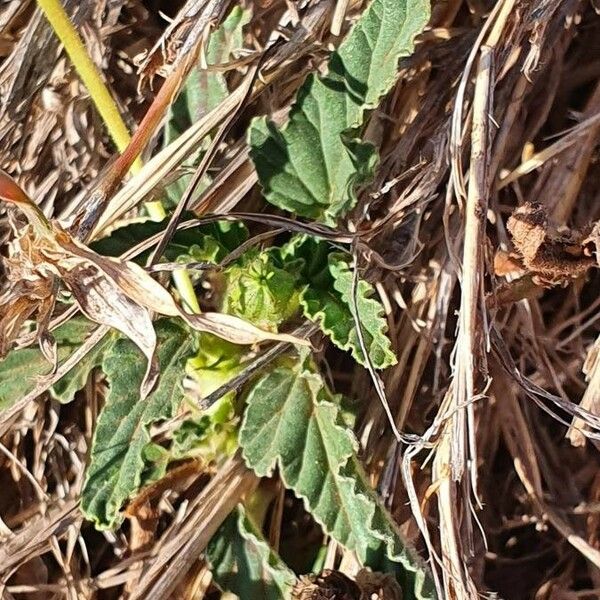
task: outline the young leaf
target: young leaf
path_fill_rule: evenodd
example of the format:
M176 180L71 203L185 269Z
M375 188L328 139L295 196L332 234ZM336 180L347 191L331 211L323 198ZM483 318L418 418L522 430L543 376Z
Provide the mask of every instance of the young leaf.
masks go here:
M316 322L338 347L344 350L350 350L355 360L361 364L366 365L365 357L361 346L354 316L354 305L361 327L362 337L370 358L375 368L383 369L396 363L396 357L392 350L390 341L386 334L387 325L384 315L384 310L379 301L373 298L374 292L373 286L365 280L359 279L357 286L356 303L353 296L353 275L346 256L340 253L332 253L327 257L329 277L320 276L314 279L304 290L301 296L301 302L305 316Z
M320 77L309 75L300 90L286 126L280 130L264 119L254 121L250 131L251 155L268 201L281 208L303 216L332 223L355 204L354 189L357 184L370 178L376 159L373 147L352 138L352 130L363 126L365 110L373 108L396 80L398 59L411 53L416 35L423 29L429 17L429 2L425 0L373 0L339 48L330 58L327 75Z
M171 452L167 449L157 444L151 442L145 446L142 455L143 460L145 464L141 476L143 482L147 485L157 482L165 476L169 465L173 458Z
M153 422L172 417L183 397L181 384L185 371L185 363L192 350L193 340L186 330L167 320L157 321L158 346L157 352L161 375L158 386L144 401L140 400L139 389L144 375L145 365L135 345L127 339L117 340L104 357L103 368L108 380L110 388L106 403L99 417L92 446L90 462L82 495L82 511L87 518L95 522L97 528L114 528L120 521L119 509L141 486L141 474L145 466L143 453L150 440L148 429Z
M242 599L287 600L296 581L294 573L287 567L269 546L256 526L245 513L240 505L225 521L212 539L207 549L207 559L211 566L216 583L222 589L233 593Z
M237 438L237 430L240 419L234 416L227 423L215 423L209 416L205 415L197 419L189 419L183 422L173 433L173 444L170 450L170 460L179 460L189 458L199 459L206 465L213 463L218 465L235 453L238 447Z
M226 279L226 289L223 295L223 312L237 316L246 320L267 331L277 331L279 325L294 314L299 309L299 296L296 278L290 273L276 265L274 258L269 252L248 251L238 262L227 269L225 273Z
M11 351L4 360L0 361L0 411L8 407L35 388L38 378L48 374L53 369L37 347L15 350ZM108 342L108 336L92 350L51 388L51 394L61 402L66 403L72 400L76 392L83 388L92 369L100 364L102 355ZM81 345L94 325L84 318L74 318L57 329L53 334L57 343L59 363L67 359L71 353Z
M303 499L307 508L328 534L345 547L355 551L360 561L368 565L376 556L381 567L381 554L398 569L405 599L430 599L435 597L427 571L414 551L403 539L367 482L356 456L358 444L352 432L344 427L339 414L338 398L331 394L320 377L309 364L298 361L293 364L277 368L263 377L250 392L247 401L248 405L240 433L240 442L246 462L260 476L269 476L277 466L284 484Z

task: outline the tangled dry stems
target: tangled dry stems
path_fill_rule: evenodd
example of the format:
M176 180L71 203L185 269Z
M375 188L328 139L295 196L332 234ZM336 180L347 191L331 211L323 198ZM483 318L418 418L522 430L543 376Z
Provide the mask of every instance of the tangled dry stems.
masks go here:
M600 126L599 20L591 3L505 0L472 4L434 1L431 21L413 56L401 62L399 83L370 118L366 136L380 148L381 162L375 181L360 192L360 204L340 230L358 231L369 244L359 263L383 299L399 363L383 374L385 394L398 429L414 436L410 445L400 446L392 435L369 373L333 351L325 354L335 386L363 404L357 428L368 475L408 537L429 555L445 598L465 598L496 590L505 598L596 598L600 587L598 416L600 409L600 375L596 248L581 252L579 268L557 277L534 259L547 235L563 254L586 237L574 235L599 219L597 143ZM94 378L72 406L60 406L38 388L3 424L1 521L3 589L7 597L91 597L103 593L156 598L204 596L211 578L198 556L230 507L258 483L237 457L212 478L187 477L159 503L160 532L148 536L138 515L116 533L100 535L80 519L76 506L94 424L105 393L103 382ZM111 152L101 126L74 73L31 2L7 2L0 12L1 166L16 176L48 214L68 215L98 177ZM245 121L257 113L284 114L306 72L319 68L343 9L351 21L361 4L321 0L295 12L281 2L257 3L246 45L262 50L277 27L285 35L276 56L261 66L260 84L249 98L242 87L245 64L258 65L260 52L230 67L231 96L178 141L156 154L139 176L126 182L102 217L101 227L113 226L144 199L160 194L162 181L197 146L204 135L238 109ZM199 44L207 26L189 27L223 17L227 2L187 3L198 11L166 28L143 2L111 2L66 2L97 63L103 66L130 121L137 122L148 102L138 105L133 57L146 48L145 75L170 69L157 49L167 48L167 62L177 63L180 43ZM231 130L216 150L210 169L217 174L210 187L189 204L199 214L258 208L256 177L239 129ZM519 233L512 211L529 203L542 208L546 225ZM498 252L516 252L523 282L493 265ZM282 510L273 510L271 531L290 531Z

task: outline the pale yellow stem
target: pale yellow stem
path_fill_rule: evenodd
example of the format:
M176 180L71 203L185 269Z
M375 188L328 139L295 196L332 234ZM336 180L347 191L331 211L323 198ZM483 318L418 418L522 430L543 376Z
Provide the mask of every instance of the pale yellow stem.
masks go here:
M79 35L73 26L60 1L61 0L37 0L37 4L44 14L63 45L76 70L87 90L119 152L124 152L132 138L115 102L103 80L101 73L91 59ZM174 271L173 279L187 309L196 312L201 312L189 274L185 271ZM166 212L160 200L145 205L151 218L161 220L166 216ZM138 157L131 167L132 174L138 172L142 167L142 162Z

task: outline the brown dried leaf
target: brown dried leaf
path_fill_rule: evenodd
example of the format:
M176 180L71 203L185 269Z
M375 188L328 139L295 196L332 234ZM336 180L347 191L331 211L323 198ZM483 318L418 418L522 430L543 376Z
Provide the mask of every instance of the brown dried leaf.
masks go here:
M257 343L261 341L272 340L307 346L310 342L291 335L265 331L238 317L222 313L212 312L208 312L201 314L189 314L181 312L180 315L190 326L197 330L215 334L217 336L236 344L245 345L249 345Z
M140 349L148 360L148 365L142 386L142 396L146 396L151 390L159 374L159 368L155 357L156 337L150 312L147 308L139 305L123 293L122 289L95 264L83 260L66 269L64 262L57 262L55 266L67 288L72 292L74 298L84 314L90 319L98 323L108 325L119 331L131 339Z
M600 222L595 222L588 236L584 239L582 241L584 255L595 258L596 266L600 266Z
M494 256L494 273L498 276L504 276L516 273L522 274L524 271L522 261L518 255L501 250L498 250Z
M19 297L14 299L7 298L6 302L0 303L0 312L3 316L0 320L0 357L4 357L8 351L13 341L16 337L21 327L24 323L35 311L39 303L38 299L31 299L27 297Z
M584 274L596 262L590 244L590 227L585 231L558 227L549 221L546 209L543 205L536 203L527 203L516 209L509 219L507 225L516 249L526 269L535 276L536 282L542 285L552 285L563 284Z
M507 225L508 230L512 236L513 242L526 264L534 260L537 253L540 247L544 242L548 229L548 220L545 208L539 204L532 204L528 203L523 206L516 209L508 220Z
M182 317L193 329L211 333L237 344L252 344L269 339L297 343L307 343L292 336L265 332L236 317L214 313L190 315L182 311L168 291L145 271L134 263L99 255L75 239L55 222L49 222L37 207L11 178L0 173L0 198L18 207L25 215L30 223L13 242L11 256L4 262L10 279L14 284L3 305L6 316L0 323L0 349L8 347L24 321L37 311L39 316L38 330L43 352L52 360L51 346L45 334L56 292L56 277L70 290L83 313L93 321L116 329L131 339L142 351L149 361L141 392L145 396L152 388L159 374L155 357L156 337L152 323L152 313Z

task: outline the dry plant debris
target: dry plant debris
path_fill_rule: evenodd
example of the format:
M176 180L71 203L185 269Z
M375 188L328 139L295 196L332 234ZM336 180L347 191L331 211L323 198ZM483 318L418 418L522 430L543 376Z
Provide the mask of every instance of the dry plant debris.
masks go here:
M558 228L549 223L546 208L541 204L526 204L514 211L507 223L507 228L512 238L513 243L526 271L533 273L536 280L541 284L550 285L560 283L568 283L570 279L577 279L593 266L598 266L597 247L599 242L597 230L597 225L589 226L582 231Z
M600 153L600 18L593 3L582 0L175 0L61 0L134 136L120 157L78 74L77 61L69 59L34 0L0 2L0 485L0 590L5 598L172 598L448 600L487 597L545 600L600 598ZM169 214L163 222L149 219L144 203L160 200ZM193 289L172 284L185 271ZM138 173L127 174L139 154Z

